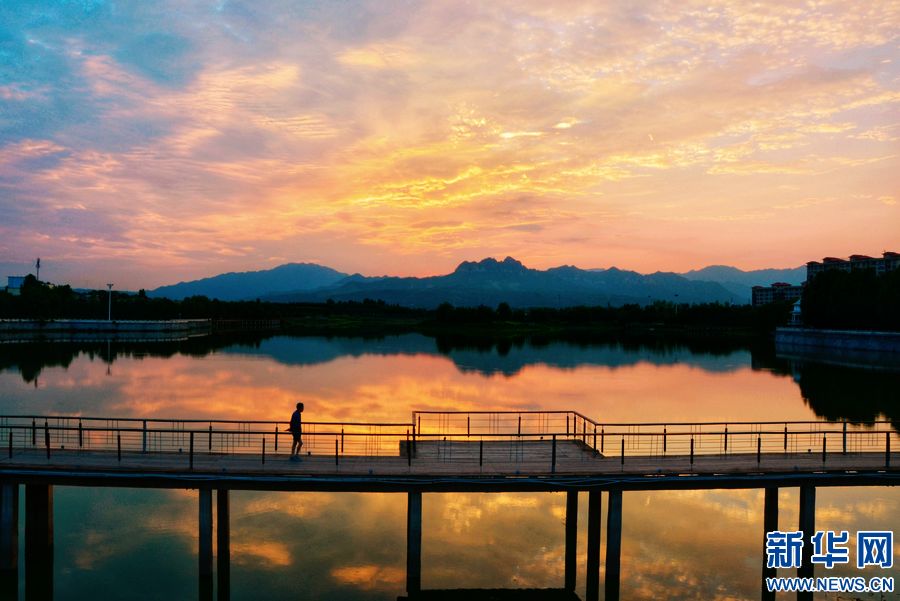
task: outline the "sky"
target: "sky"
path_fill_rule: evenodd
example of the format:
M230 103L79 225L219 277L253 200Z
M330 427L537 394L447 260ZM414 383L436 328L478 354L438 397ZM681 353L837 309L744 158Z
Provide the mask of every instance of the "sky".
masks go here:
M462 261L510 255L537 269L570 263L585 268L619 267L647 273L728 264L745 269L798 266L812 259L900 249L900 1L598 2L594 0L390 1L202 1L4 0L0 5L0 271L0 275L26 274L41 256L41 279L94 287L145 288L232 271L264 269L288 262L317 262L350 273L424 276L450 272Z

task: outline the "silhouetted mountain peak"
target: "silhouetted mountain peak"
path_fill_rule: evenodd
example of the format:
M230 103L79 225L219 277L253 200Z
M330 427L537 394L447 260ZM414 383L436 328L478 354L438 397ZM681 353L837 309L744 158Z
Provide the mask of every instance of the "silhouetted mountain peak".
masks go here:
M508 256L501 261L491 258L486 258L478 262L472 261L464 261L457 267L454 273L459 274L471 274L475 273L484 274L500 274L523 273L529 270L521 262Z

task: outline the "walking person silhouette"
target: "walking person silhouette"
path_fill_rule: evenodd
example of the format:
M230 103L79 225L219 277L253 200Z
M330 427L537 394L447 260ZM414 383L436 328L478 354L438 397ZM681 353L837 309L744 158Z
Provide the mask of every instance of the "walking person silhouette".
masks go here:
M300 457L299 453L303 445L302 438L302 413L304 409L304 405L301 401L296 404L296 410L292 413L288 430L292 433L293 440L290 459L293 461L299 461Z

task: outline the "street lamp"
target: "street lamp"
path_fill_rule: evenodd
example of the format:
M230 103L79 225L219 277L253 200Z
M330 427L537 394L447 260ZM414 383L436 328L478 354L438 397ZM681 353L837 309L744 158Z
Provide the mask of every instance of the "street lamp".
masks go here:
M108 321L111 321L111 302L112 296L111 291L114 284L112 283L107 283L108 291Z

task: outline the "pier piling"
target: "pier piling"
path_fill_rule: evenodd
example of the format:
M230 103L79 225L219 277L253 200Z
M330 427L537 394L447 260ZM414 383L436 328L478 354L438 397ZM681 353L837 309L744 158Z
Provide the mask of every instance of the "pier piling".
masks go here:
M567 591L574 591L576 585L577 551L577 528L578 506L578 491L567 491L566 498L565 539L565 582L564 586Z
M3 482L0 486L0 598L16 600L18 592L18 551L19 531L18 527L19 509L19 487L16 483Z
M814 486L807 484L800 486L799 529L803 532L804 550L802 565L797 569L797 576L801 578L814 578L814 565L810 560L811 552L804 552L813 548L812 540L815 530L815 516L816 490ZM798 592L797 597L798 601L812 601L813 597L812 592Z
M217 601L230 601L230 516L229 493L228 489L218 489L216 502L217 520L216 526L217 538L216 568L217 584Z
M53 487L49 485L35 484L27 484L25 488L25 583L26 599L53 599L53 562L54 558L53 539Z
M618 601L620 592L621 537L622 531L622 491L618 489L611 489L608 494L607 535L605 583L605 601Z
M586 578L585 601L598 601L599 597L600 562L601 514L601 491L591 489L588 494L588 517L587 540L587 563Z
M764 495L764 516L762 566L761 597L761 601L775 601L775 592L768 590L766 583L766 578L777 577L777 568L768 568L768 558L765 549L766 549L767 533L778 530L778 493L779 489L776 487L766 487Z
M199 570L199 600L204 601L212 601L213 582L212 533L213 526L212 511L212 488L199 488L199 546L198 550Z
M418 598L421 591L421 564L422 542L422 491L408 491L407 531L407 583L406 587L407 593L411 599Z

